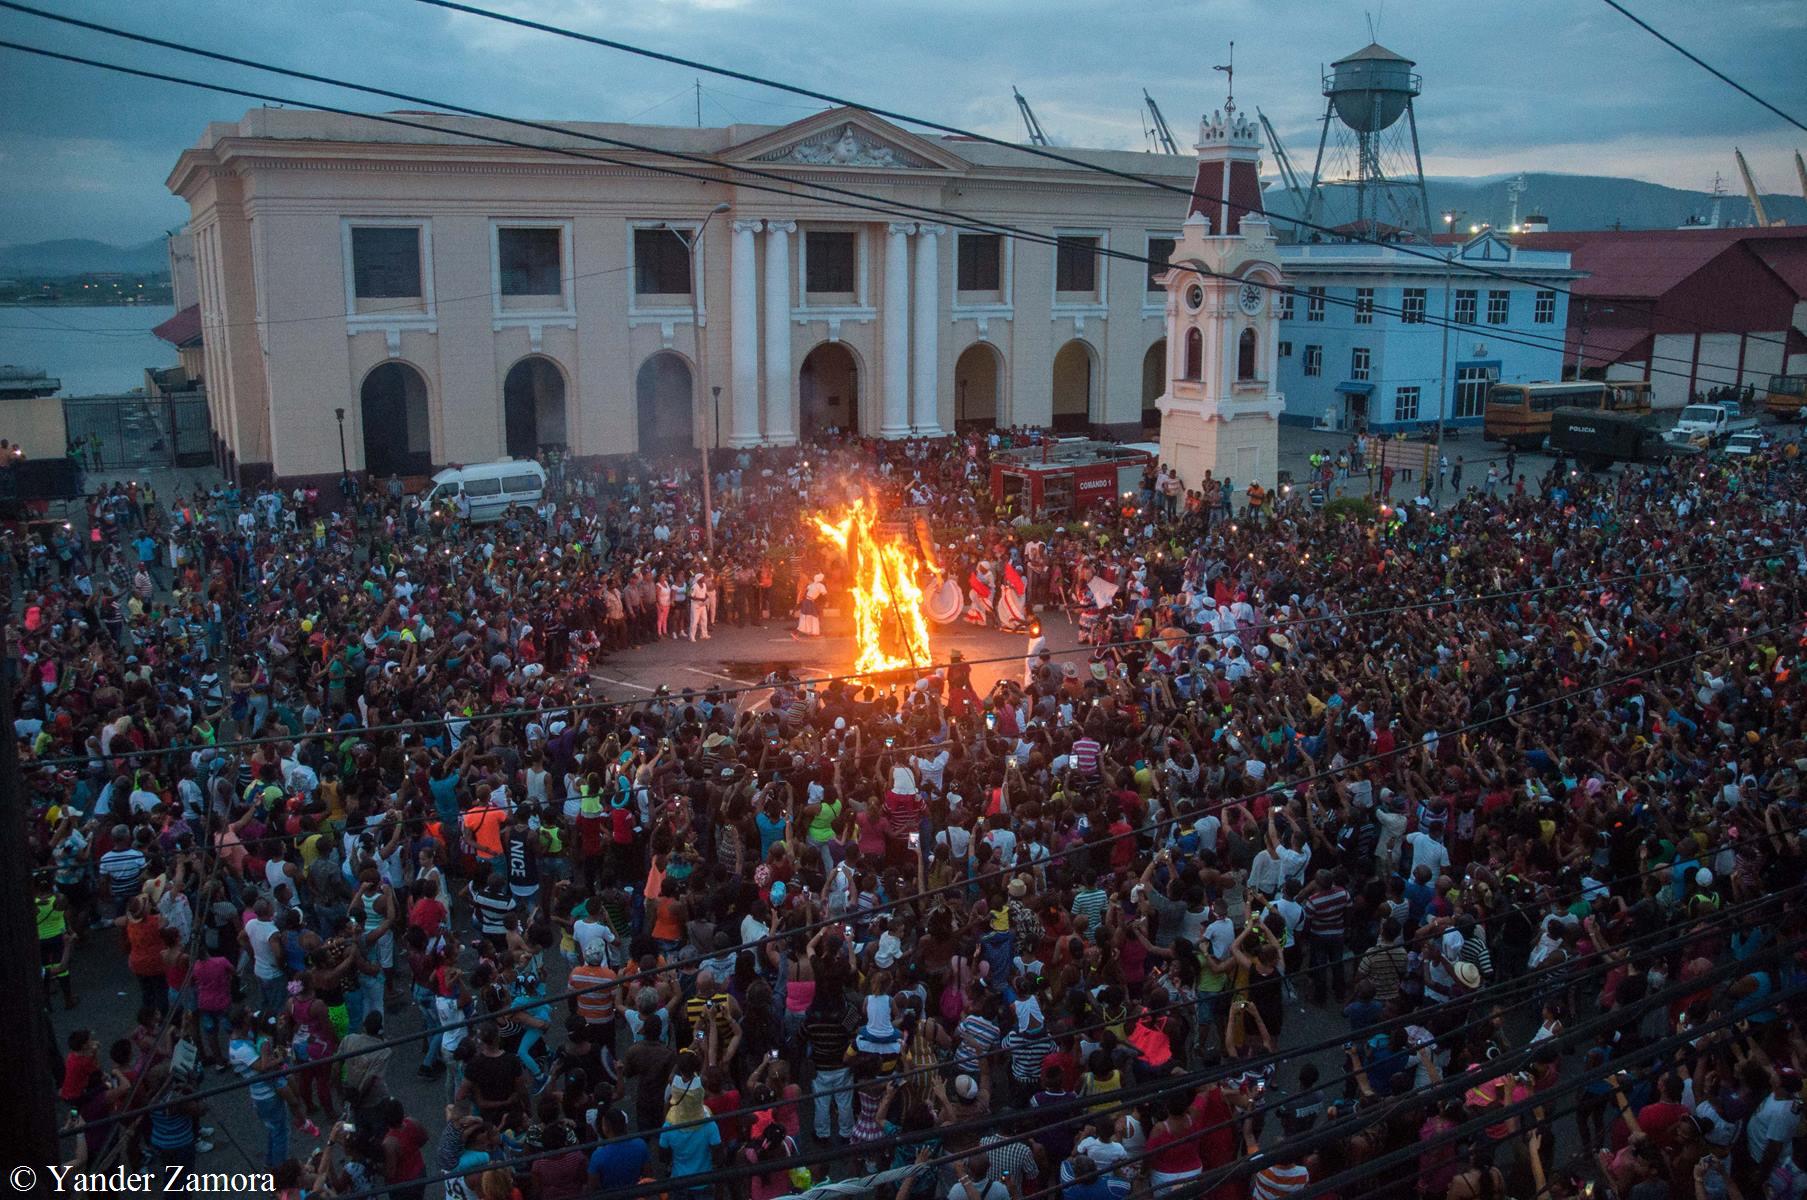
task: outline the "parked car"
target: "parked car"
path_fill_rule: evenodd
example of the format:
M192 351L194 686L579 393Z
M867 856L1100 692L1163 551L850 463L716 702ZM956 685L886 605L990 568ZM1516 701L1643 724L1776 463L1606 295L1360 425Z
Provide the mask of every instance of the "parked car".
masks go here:
M1752 431L1745 431L1730 435L1723 450L1725 454L1735 456L1746 456L1758 454L1768 449L1769 440L1762 432Z

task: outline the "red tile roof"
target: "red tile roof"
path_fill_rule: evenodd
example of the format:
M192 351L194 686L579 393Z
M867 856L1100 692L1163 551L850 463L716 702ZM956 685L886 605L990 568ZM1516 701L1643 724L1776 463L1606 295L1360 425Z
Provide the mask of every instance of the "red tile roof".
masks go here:
M1771 253L1792 260L1795 247L1807 247L1807 226L1769 228L1551 232L1515 235L1513 241L1530 249L1568 250L1573 267L1588 274L1570 286L1576 296L1659 298L1738 243L1749 241L1754 252L1768 260ZM1807 293L1791 279L1794 289L1806 299Z
M180 310L170 318L153 328L152 333L180 349L198 345L201 341L201 321L198 304Z

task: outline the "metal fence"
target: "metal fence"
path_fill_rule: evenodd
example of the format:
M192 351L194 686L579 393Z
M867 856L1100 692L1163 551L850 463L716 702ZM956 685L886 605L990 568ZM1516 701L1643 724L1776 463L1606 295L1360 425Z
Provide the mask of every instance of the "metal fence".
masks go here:
M211 458L208 400L201 393L176 393L154 397L133 393L107 396L64 397L63 404L67 436L85 468L92 470L144 469L182 465L205 465Z

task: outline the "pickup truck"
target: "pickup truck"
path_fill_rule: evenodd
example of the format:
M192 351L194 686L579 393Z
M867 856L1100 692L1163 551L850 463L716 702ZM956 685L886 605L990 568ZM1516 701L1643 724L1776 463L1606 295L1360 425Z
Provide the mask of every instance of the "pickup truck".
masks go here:
M1637 414L1605 412L1589 408L1567 407L1556 409L1551 415L1550 449L1552 453L1567 455L1587 469L1601 469L1615 462L1658 462L1674 457L1700 453L1699 448L1691 444L1670 442L1649 423L1648 419Z
M1666 435L1671 442L1709 446L1721 444L1734 433L1755 429L1759 419L1754 413L1747 415L1735 400L1711 404L1690 404L1684 408L1676 424Z

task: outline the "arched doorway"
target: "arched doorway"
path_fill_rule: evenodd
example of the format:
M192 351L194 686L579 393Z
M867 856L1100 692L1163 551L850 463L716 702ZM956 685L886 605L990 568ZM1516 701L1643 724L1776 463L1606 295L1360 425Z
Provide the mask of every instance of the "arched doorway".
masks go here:
M830 342L818 345L806 355L799 370L799 435L806 440L831 429L857 434L859 427L859 367L851 351L843 344Z
M694 392L692 371L686 360L675 352L663 351L648 358L638 371L636 385L638 444L642 452L667 452L695 447Z
M566 443L566 385L563 373L552 360L535 355L521 359L509 370L504 382L505 447L509 457L523 459L535 457L542 448L563 447Z
M1062 346L1055 356L1052 375L1052 427L1058 431L1083 431L1089 427L1093 381L1093 356L1091 347L1083 340L1073 339Z
M375 367L364 379L360 391L365 471L375 477L427 474L431 468L431 428L426 381L419 371L405 363L390 361Z
M966 348L958 357L955 371L956 429L960 431L971 429L991 429L999 423L998 403L1002 370L1002 359L997 349L988 343L978 342Z
M1158 400L1166 391L1166 366L1167 340L1163 337L1155 341L1146 351L1142 367L1142 423L1145 429L1158 429L1160 422Z

